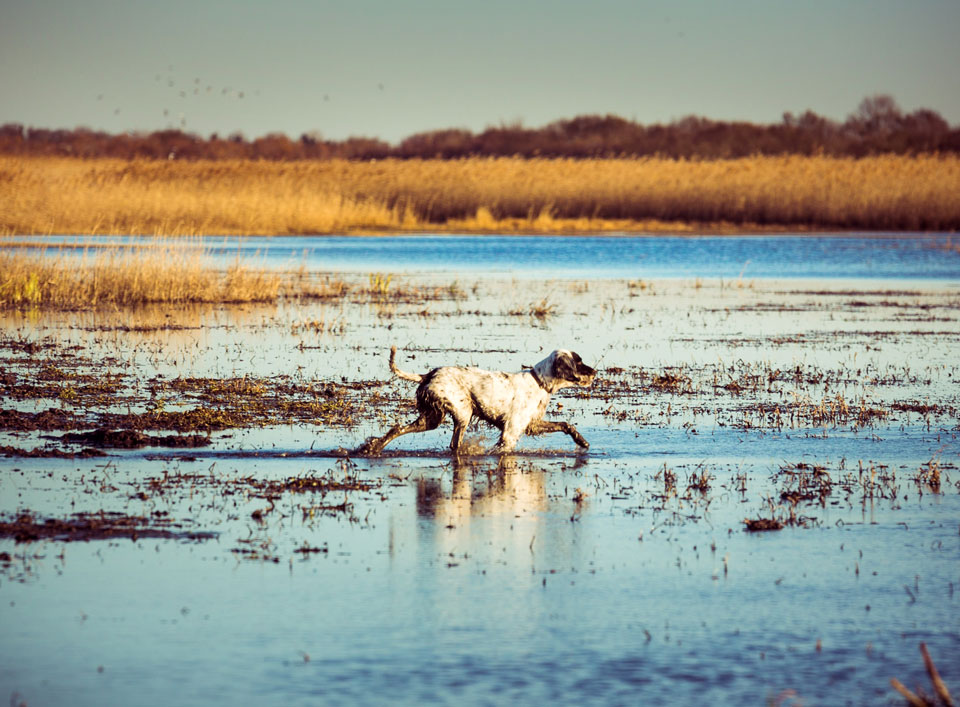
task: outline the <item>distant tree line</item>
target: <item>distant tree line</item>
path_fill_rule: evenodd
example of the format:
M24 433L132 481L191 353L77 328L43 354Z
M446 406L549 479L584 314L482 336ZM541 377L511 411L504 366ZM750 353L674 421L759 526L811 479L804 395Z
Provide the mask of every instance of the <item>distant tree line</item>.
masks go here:
M353 160L431 158L450 159L490 156L555 157L586 158L657 156L679 158L725 159L755 155L814 154L858 157L883 153L912 154L938 152L960 153L960 126L951 126L935 111L923 108L905 114L891 96L879 95L866 98L843 123L807 111L801 115L785 113L781 122L773 124L716 121L700 117L688 117L666 124L644 125L613 115L591 115L556 121L540 128L527 128L519 124L493 126L477 134L465 129L443 129L415 134L394 145L375 138L355 137L340 141L325 140L315 134L304 134L296 141L278 132L247 141L240 133L224 138L214 134L207 139L177 130L112 135L83 128L60 130L28 128L18 124L0 125L0 154L163 159L245 159L283 161L340 158Z

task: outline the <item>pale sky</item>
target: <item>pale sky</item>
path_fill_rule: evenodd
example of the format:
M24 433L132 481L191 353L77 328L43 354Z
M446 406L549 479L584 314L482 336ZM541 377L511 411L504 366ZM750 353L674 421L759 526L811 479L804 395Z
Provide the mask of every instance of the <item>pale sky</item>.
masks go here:
M842 121L867 94L889 93L908 111L922 107L937 110L953 125L960 123L960 7L958 0L742 0L531 2L520 0L352 0L269 0L0 0L0 121L49 128L85 127L113 132L181 127L204 136L241 131L248 139L277 131L294 138L313 130L332 140L359 134L395 142L415 132L452 127L474 130L519 120L531 128L576 115L613 113L645 123L666 122L693 114L721 120L779 121L784 111L811 111Z

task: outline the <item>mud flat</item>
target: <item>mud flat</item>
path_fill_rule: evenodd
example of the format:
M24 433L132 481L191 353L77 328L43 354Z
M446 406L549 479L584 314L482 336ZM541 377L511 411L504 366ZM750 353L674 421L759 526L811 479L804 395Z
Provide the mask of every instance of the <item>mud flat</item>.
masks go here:
M269 703L461 701L878 704L900 700L889 680L932 693L917 644L924 642L952 693L960 692L960 525L960 287L948 282L661 279L448 279L437 275L370 279L334 298L266 305L140 308L69 312L7 311L0 334L0 688L17 703L127 704L142 701ZM403 369L421 371L451 363L517 371L558 347L574 349L601 372L593 388L555 395L547 416L573 422L592 445L584 454L563 435L524 439L515 455L498 459L483 452L497 440L487 427L470 430L470 453L453 460L446 452L451 427L399 439L377 458L352 454L367 437L413 415L413 385L390 378L386 354L396 343Z

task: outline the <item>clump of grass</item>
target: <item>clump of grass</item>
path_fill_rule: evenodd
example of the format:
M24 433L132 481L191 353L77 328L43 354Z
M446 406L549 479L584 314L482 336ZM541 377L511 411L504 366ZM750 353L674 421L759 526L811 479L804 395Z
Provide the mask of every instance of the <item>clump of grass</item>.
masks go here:
M650 380L650 387L661 392L670 392L674 393L691 392L692 379L687 375L676 369L671 369L667 368L663 373L655 373Z
M688 478L688 485L686 491L687 495L694 491L704 495L710 491L711 483L714 478L706 468L702 467L698 467L699 471L695 469Z
M318 276L308 271L305 265L301 265L298 269L287 274L283 291L286 296L307 299L338 299L349 293L350 287L345 281L328 275Z
M549 301L549 299L545 297L541 301L531 304L530 311L531 315L539 319L543 319L555 314L557 310L557 305Z
M518 307L510 310L508 314L512 316L530 316L542 320L554 315L558 309L557 305L549 301L549 297L545 297L538 302L533 302L526 308Z
M805 498L798 493L783 493L781 499L789 504L785 507L777 503L769 496L765 499L769 509L769 516L763 516L752 519L744 518L745 529L749 532L776 531L788 526L795 527L808 527L811 523L816 522L812 518L799 515L797 511L798 503Z
M785 464L780 467L780 473L782 484L780 499L783 502L789 502L794 506L801 501L812 502L817 502L824 507L833 490L833 481L823 465L800 462L795 464Z
M392 275L384 275L381 273L372 273L369 275L370 291L371 293L381 298L386 298L390 292L390 287L392 279Z
M312 332L316 334L322 334L326 333L335 334L343 334L346 330L346 325L342 319L337 319L328 322L325 317L318 318L304 319L293 322L291 326L291 333L296 334L303 332Z
M833 398L824 398L818 403L808 400L802 400L794 393L796 401L789 406L791 422L804 421L814 425L823 427L850 424L855 427L865 427L887 418L890 414L887 410L869 405L864 397L858 403L846 400L842 394L838 392Z
M935 457L930 459L927 463L920 468L915 479L918 484L922 484L930 489L932 493L937 494L941 493L941 476L942 470L939 458Z
M663 484L663 492L662 499L667 500L677 495L677 489L676 484L677 478L675 473L665 462L663 466L653 478L662 480Z

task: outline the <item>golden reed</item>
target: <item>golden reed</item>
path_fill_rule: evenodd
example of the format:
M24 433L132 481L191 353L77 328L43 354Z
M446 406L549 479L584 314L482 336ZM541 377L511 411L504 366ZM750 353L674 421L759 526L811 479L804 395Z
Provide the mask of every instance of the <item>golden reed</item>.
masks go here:
M884 156L857 158L788 156L706 161L653 158L576 160L566 159L474 158L459 160L308 161L294 162L240 161L165 161L28 157L0 157L0 234L262 235L401 232L406 231L560 233L564 232L729 230L782 229L953 230L960 227L960 158L952 155Z
M305 283L307 295L313 290L298 273L281 273L252 268L238 261L219 267L203 249L190 243L176 244L161 243L154 245L98 248L90 250L55 248L36 251L13 248L0 251L0 308L38 307L60 309L79 309L109 306L130 306L154 303L253 302L274 302L299 281Z

